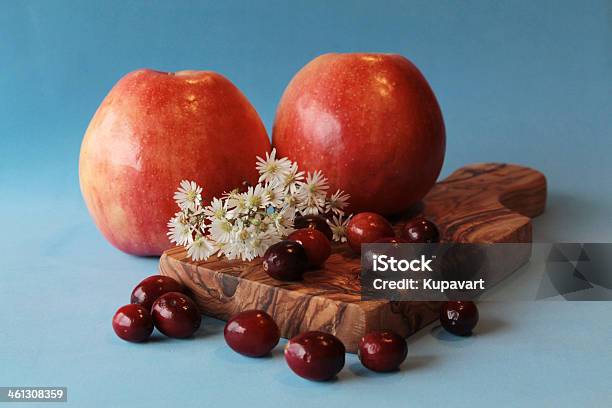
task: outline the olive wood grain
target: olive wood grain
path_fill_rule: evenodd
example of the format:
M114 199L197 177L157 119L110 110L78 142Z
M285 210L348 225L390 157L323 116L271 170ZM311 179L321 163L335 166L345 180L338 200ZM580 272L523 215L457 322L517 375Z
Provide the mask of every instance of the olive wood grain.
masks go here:
M438 318L439 302L415 302L361 301L359 284L360 260L345 244L337 244L322 269L307 272L301 282L280 282L268 276L263 270L260 258L250 262L232 261L215 257L203 262L191 262L182 248L169 249L160 258L160 273L177 279L187 286L204 314L226 320L237 312L250 309L263 309L273 316L280 328L283 337L289 338L306 330L322 330L336 335L342 340L349 352L355 352L360 339L368 330L391 329L406 337ZM484 243L510 242L530 243L532 236L531 218L544 212L546 197L546 180L542 173L529 168L507 164L474 164L460 168L443 181L437 183L417 208L392 220L398 230L406 220L418 214L426 215L439 226L444 241L451 242ZM495 265L509 274L529 260L530 252L524 252L509 260L507 265Z

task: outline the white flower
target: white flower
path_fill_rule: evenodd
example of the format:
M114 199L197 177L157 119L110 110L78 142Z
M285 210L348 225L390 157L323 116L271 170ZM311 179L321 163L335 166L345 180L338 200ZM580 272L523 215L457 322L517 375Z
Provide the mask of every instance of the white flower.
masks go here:
M258 184L253 187L249 187L247 191L244 195L245 201L245 207L247 211L251 211L256 210L259 208L265 208L264 201L264 187L260 184Z
M297 193L286 192L284 196L283 202L284 206L289 207L297 207L300 201L300 200Z
M215 247L212 242L208 240L205 236L200 236L187 246L187 253L194 261L198 261L205 260L212 255L215 251Z
M277 183L266 183L263 188L263 192L262 196L263 200L263 207L266 208L270 206L277 208L282 206L283 204L284 189Z
M308 195L300 195L300 199L297 205L297 207L301 214L306 215L312 214L313 215L317 215L324 212L325 206L325 199L319 197Z
M189 209L194 210L200 205L202 198L201 196L202 188L197 185L194 181L182 180L180 186L178 190L174 195L174 199L177 203L181 209Z
M227 214L227 218L231 219L235 219L239 217L244 214L248 214L248 209L246 205L246 194L244 193L232 192L228 197L226 202L228 210Z
M247 228L247 231L252 235L257 234L268 231L270 222L269 215L266 213L257 213L249 217L250 224Z
M300 182L297 195L299 202L297 207L302 214L317 214L325 212L325 200L327 189L329 188L327 180L319 170L312 173L308 172L305 182Z
M227 191L222 194L222 199L226 200L234 196L240 192L241 191L237 188L234 189L228 192Z
M178 212L168 223L169 231L167 234L171 242L183 246L189 244L193 241L193 236L191 227L186 220L185 216L182 212Z
M260 175L259 182L267 181L268 182L281 182L285 176L290 170L292 164L290 160L286 158L276 159L276 149L272 149L272 153L266 153L266 158L264 159L258 156L256 167Z
M232 241L243 241L247 239L248 238L248 234L247 227L244 220L240 218L239 218L235 220L233 225L231 235L232 233Z
M333 240L337 242L346 242L347 240L346 234L347 230L347 226L352 216L351 214L346 220L343 220L343 215L333 216L332 221L328 220L327 221L332 231L333 235Z
M294 231L294 227L295 213L296 213L295 208L290 206L283 207L284 208L269 215L271 222L279 237L287 236Z
M337 215L344 215L344 209L348 204L348 200L350 197L350 195L345 193L341 190L338 190L327 200L325 210L326 213L331 212Z
M247 246L245 240L235 238L238 236L242 236L244 232L240 231L230 242L226 243L223 247L223 252L228 259L231 260L235 259L240 258L242 259L247 250Z
M217 253L218 256L222 256L225 255L225 249L227 248L228 244L229 243L223 242L213 241L211 236L211 240L213 244L215 253Z
M221 220L225 219L227 212L227 203L217 198L213 198L209 206L205 207L203 212L211 222L212 221L217 220Z
M210 226L209 232L212 240L216 242L227 243L232 239L233 228L233 224L227 219L215 219Z
M245 190L235 189L223 194L222 198L213 198L208 206L202 207L202 189L194 181L182 180L174 197L180 209L168 223L168 235L171 241L186 248L189 257L196 261L205 260L214 254L231 259L240 259L248 261L263 255L268 248L294 231L295 215L312 214L334 215L333 222L328 221L333 231L334 240L345 242L347 225L350 219L343 220L344 212L349 196L340 190L336 191L331 197L327 199L328 181L319 170L305 176L303 171L299 171L298 165L285 158L276 159L276 150L274 149L263 159L259 157L256 166L260 176L258 184L249 187Z
M291 193L296 193L299 187L299 183L303 181L304 177L304 171L299 172L298 169L297 163L293 162L291 166L286 174L283 179L283 185L284 189Z
M250 261L256 257L263 256L265 252L269 247L275 243L280 241L280 237L274 234L266 233L261 233L254 236L246 242L246 246L247 250L244 259Z
M233 242L225 244L224 251L223 249L224 254L228 260L233 260L241 257L243 252L244 252L243 245L242 243Z

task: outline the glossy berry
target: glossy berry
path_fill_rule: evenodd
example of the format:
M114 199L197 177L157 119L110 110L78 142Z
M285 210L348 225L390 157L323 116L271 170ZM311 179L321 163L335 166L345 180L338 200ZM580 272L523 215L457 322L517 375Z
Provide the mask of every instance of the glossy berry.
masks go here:
M461 336L467 336L471 334L478 321L479 317L478 309L473 301L448 301L440 308L440 323L444 329L453 334Z
M407 345L405 339L391 331L377 331L366 334L361 340L358 347L358 356L362 364L368 369L379 372L386 372L398 369L407 356Z
M139 305L129 304L119 308L116 312L113 318L112 323L113 328L118 337L124 340L132 342L143 342L149 338L154 328L152 319L149 310Z
M361 253L361 244L366 243L373 243L382 238L395 236L392 226L385 218L378 214L369 212L364 212L356 215L352 218L347 227L347 237L348 243L352 250L357 253Z
M383 249L379 247L376 250L372 248L364 253L362 250L362 267L367 268L371 272L373 272L371 268L373 264L374 255L380 255L380 250ZM407 243L407 241L399 237L383 237L373 242L376 244L391 244L391 249L396 250L400 249L398 244ZM389 252L385 254L390 255Z
M324 234L318 230L307 228L294 231L286 239L298 242L304 247L309 263L310 267L320 267L327 259L331 253L331 247L330 242Z
M151 312L155 326L161 332L167 336L177 338L185 338L194 334L200 326L201 322L201 315L194 301L185 294L177 292L169 292L159 297L153 304Z
M307 215L305 216L299 216L294 219L294 228L299 229L308 228L315 229L323 233L329 241L332 241L333 235L332 231L326 219L323 217L316 215Z
M293 281L300 280L305 272L308 265L308 258L305 249L301 244L294 241L285 240L277 243L269 247L266 251L263 258L263 268L272 278L284 281Z
M436 243L440 241L440 235L437 226L429 220L423 217L420 217L413 219L406 223L402 230L402 237L411 243Z
M296 336L289 340L285 348L285 359L290 368L298 375L309 380L320 381L325 381L331 379L339 373L345 364L345 347L341 341L331 334L318 331L310 331Z
M272 317L262 310L249 310L240 313L232 317L227 323L224 329L224 336L227 344L235 351L241 354L251 357L259 357L267 355L278 344L280 337L280 332L278 327Z
M171 277L159 275L155 275L146 278L137 285L133 290L131 296L131 303L141 305L148 310L150 310L154 301L160 296L169 292L183 292L184 288L181 284Z

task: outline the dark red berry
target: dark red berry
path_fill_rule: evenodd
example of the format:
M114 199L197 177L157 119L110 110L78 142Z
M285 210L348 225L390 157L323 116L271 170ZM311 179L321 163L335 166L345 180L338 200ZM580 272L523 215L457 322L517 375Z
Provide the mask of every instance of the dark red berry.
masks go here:
M317 215L307 215L305 216L299 216L294 219L294 228L299 229L308 228L315 229L323 233L330 242L333 238L333 234L330 226L325 218Z
M320 267L327 259L331 253L331 246L329 241L323 233L318 230L307 228L294 231L286 239L298 242L304 247L309 263L310 267Z
M131 303L141 305L148 310L150 310L153 303L159 296L169 292L184 292L184 286L171 277L160 275L155 275L146 278L137 285L133 290L131 296Z
M363 365L368 369L379 372L384 372L396 370L406 358L407 354L407 345L405 339L394 332L388 331L377 331L366 334L361 340L358 347L358 356Z
M232 317L227 323L224 329L224 336L227 344L235 351L241 354L251 357L259 357L267 355L278 344L280 337L280 332L278 327L272 317L262 310L249 310L240 313Z
M200 326L201 322L201 316L197 306L193 300L183 293L175 292L169 292L159 297L153 304L151 312L155 326L161 332L169 337L180 338L185 338L194 334Z
M479 317L478 309L473 301L449 301L444 303L440 310L440 321L443 328L449 332L461 336L467 336L471 334L478 321Z
M364 212L356 215L352 218L347 227L347 237L348 243L352 250L357 253L361 253L361 244L368 243L373 243L382 238L389 237L394 237L394 232L391 224L382 216L378 214L369 212Z
M285 348L285 359L290 368L298 375L309 380L320 381L325 381L331 379L339 373L345 364L345 347L341 341L331 334L318 331L310 331L296 336L289 340Z
M287 240L283 240L269 247L266 251L263 258L263 269L273 278L284 281L291 281L300 280L305 272L308 265L308 258L304 247L298 242Z
M407 243L407 241L399 237L384 237L379 239L374 242L376 244L391 244L391 249L400 249L399 244ZM362 259L364 260L363 265L366 266L371 266L373 263L373 255L377 254L378 251L371 249L364 253L362 251Z
M118 337L124 340L132 342L143 342L149 338L154 328L152 319L148 309L136 304L129 304L119 308L116 312L113 318L112 323L113 328Z
M437 226L429 220L423 217L419 217L414 219L413 219L406 223L402 230L402 235L404 239L411 243L436 243L440 241L440 235Z

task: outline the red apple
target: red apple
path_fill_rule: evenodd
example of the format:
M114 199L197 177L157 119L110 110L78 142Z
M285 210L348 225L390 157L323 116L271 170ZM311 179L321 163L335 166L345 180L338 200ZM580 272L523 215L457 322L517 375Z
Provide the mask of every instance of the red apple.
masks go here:
M386 215L401 212L422 199L436 181L443 163L445 148L445 130L441 111L432 90L419 70L403 56L388 54L325 54L313 60L300 70L287 86L277 110L273 131L273 144L280 157L285 156L298 162L302 170L320 170L328 177L331 191L340 188L351 195L349 212L369 211Z
M204 188L203 197L205 202L241 184L245 180L253 184L259 179L255 167L256 157L270 150L270 144L264 127L257 113L247 99L229 80L217 73L208 71L185 71L166 73L143 69L128 74L117 83L103 101L89 124L81 148L79 173L82 193L94 221L105 237L117 248L134 255L158 255L171 246L167 236L167 222L177 210L173 195L182 179L193 180Z

